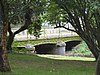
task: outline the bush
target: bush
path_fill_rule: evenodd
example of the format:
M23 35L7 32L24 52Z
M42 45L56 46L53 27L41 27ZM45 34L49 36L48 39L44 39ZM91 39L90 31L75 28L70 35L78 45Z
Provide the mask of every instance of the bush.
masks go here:
M92 54L86 43L83 41L81 43L72 49L72 51L76 54L83 56L91 56Z

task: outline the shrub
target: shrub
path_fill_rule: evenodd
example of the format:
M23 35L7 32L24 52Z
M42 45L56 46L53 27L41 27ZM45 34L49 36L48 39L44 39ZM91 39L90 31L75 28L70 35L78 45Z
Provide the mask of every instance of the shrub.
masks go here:
M87 45L83 40L81 43L72 49L72 50L75 54L87 56L91 56L92 54Z

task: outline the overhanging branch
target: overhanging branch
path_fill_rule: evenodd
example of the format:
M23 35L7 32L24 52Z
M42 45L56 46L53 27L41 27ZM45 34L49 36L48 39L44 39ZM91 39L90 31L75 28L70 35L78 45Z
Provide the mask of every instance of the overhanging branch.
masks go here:
M15 35L21 32L22 31L26 30L32 22L31 23L32 11L33 13L32 9L28 9L28 10L25 15L25 22L23 26L20 26L22 27L15 32L14 31L14 35Z
M73 32L77 32L75 30L67 28L68 27L62 26L57 26L53 28L63 28Z

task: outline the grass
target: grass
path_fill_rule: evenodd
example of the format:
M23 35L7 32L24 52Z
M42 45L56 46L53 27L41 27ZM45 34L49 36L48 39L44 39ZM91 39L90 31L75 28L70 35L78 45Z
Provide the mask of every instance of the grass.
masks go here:
M57 55L38 55L38 56L47 58L60 60L73 60L86 61L95 61L95 58L85 57L73 56L75 57L71 56L67 56Z
M9 58L10 64L12 71L11 73L0 73L0 75L95 75L95 67L96 63L94 62L94 58L90 58L76 57L60 56L54 55L56 56L52 55L54 56L50 55L32 55L16 54L9 54ZM69 37L67 38L61 38L49 39L43 40L43 39L27 41L14 41L13 43L13 47L20 46L22 46L29 43L34 45L42 43L54 42L54 43L60 40L65 41L63 42L74 40L80 40L80 38L78 37Z
M10 64L12 69L12 73L7 73L9 74L4 73L0 73L0 75L94 75L95 73L95 62L91 61L84 61L68 60L58 60L46 58L35 55L26 55L14 54L10 54L9 56Z

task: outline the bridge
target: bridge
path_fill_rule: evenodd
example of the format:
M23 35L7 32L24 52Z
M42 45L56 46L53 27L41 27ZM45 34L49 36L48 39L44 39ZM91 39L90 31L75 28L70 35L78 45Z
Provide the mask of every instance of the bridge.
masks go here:
M67 30L63 28L59 28L55 29L51 28L46 28L48 29L43 29L41 30L41 34L39 38L37 39L46 39L55 38L66 37L75 36L79 36L74 32L72 32ZM27 40L31 40L36 39L34 35L27 34L27 30L26 30L22 32L20 32L20 33L16 35L14 40L17 41ZM13 29L14 32L16 29Z

